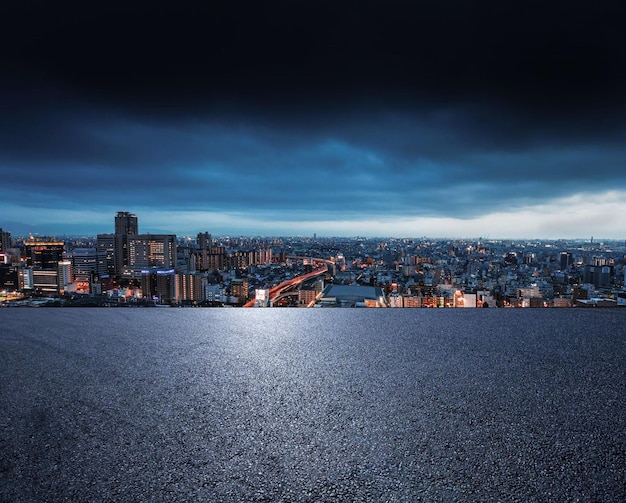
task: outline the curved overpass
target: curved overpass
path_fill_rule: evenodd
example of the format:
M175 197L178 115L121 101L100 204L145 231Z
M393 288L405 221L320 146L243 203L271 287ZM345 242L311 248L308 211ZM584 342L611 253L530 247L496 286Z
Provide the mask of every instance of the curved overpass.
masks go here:
M315 277L326 273L328 269L327 264L311 272L285 281L271 288L269 292L269 299L270 303L277 299L282 294L287 290L299 285L303 282ZM255 300L251 300L242 307L254 307Z

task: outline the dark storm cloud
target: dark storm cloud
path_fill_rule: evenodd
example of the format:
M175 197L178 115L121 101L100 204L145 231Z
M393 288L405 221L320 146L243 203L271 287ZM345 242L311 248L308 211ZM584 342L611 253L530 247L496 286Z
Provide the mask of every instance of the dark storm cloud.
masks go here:
M619 2L441 2L319 2L223 3L198 10L181 4L166 10L136 5L65 11L56 5L32 2L3 7L0 101L4 115L0 127L0 194L34 206L104 204L114 208L129 204L235 212L254 208L271 217L298 218L314 209L317 215L477 215L592 190L623 189L626 130L626 37L621 26L624 12Z
M178 209L234 210L251 207L280 214L297 216L313 207L318 214L389 214L442 215L462 209L467 217L502 207L566 195L595 186L599 190L607 190L624 181L622 161L626 153L621 145L606 146L582 145L566 148L528 145L515 151L484 149L464 139L463 131L434 130L418 118L404 119L400 128L395 120L379 121L367 128L357 122L345 122L341 128L331 126L308 133L255 124L205 122L193 125L137 124L126 118L111 118L97 122L81 121L82 128L74 132L63 126L64 145L83 145L81 149L70 150L67 156L54 144L39 144L31 153L20 153L19 164L29 175L6 179L5 189L33 194L49 192L52 186L59 200L83 204L93 203L93 195L110 186L106 201L117 206L130 202L150 206L169 202ZM410 146L389 144L395 136L411 137ZM480 204L468 204L468 197L478 200ZM51 201L47 197L39 202L45 207ZM596 167L602 165L601 177ZM10 156L3 161L11 165Z
M573 106L577 109L595 109L616 97L623 98L625 37L621 22L623 11L620 2L526 2L513 4L500 2L387 2L255 2L223 2L198 10L182 4L168 8L128 6L62 11L58 5L44 4L26 10L23 6L7 7L3 38L8 49L2 59L13 74L49 79L95 101L139 109L156 114L198 113L199 108L209 109L228 100L289 116L294 106L297 112L361 101L433 102L492 100L524 106L538 114L562 112Z

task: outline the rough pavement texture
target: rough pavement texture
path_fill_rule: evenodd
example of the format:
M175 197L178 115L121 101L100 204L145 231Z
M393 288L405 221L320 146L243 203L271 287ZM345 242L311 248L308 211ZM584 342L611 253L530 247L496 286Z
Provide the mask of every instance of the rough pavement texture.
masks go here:
M626 501L626 310L404 310L60 309L0 309L0 500L10 502L75 501Z

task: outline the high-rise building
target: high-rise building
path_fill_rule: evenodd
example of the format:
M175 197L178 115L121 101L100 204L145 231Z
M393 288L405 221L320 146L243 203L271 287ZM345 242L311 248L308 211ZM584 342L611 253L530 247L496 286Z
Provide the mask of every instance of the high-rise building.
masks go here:
M154 300L161 304L168 304L176 301L176 275L173 269L167 270L154 270L145 270L141 272L141 285L142 295L144 299L149 299Z
M210 233L206 232L202 233L197 234L197 248L200 250L208 250L211 248L212 244L212 237Z
M259 249L255 251L256 256L255 257L255 265L262 264L267 264L271 263L272 259L272 249L268 247L264 247Z
M141 282L140 284L142 292L143 299L153 299L156 295L156 270L144 270L141 274Z
M583 283L591 284L597 287L605 287L610 285L614 269L612 266L606 266L592 265L586 264L583 273Z
M572 263L572 254L569 252L564 252L566 251L560 253L560 270L566 270Z
M109 275L113 270L115 277L140 278L143 271L149 271L159 269L174 269L176 262L176 236L172 234L138 234L138 219L136 215L120 211L115 215L115 234L104 234L98 235L98 252L99 260L105 261Z
M213 270L224 270L227 266L226 261L227 257L225 247L213 246L208 250L203 250L198 253L197 258L197 269L202 271Z
M254 262L255 254L254 250L237 250L228 255L228 262L227 266L231 269L245 269Z
M106 262L100 259L97 248L84 248L80 247L74 249L71 256L73 276L76 281L91 281L96 277L100 277L107 274Z
M197 234L196 246L197 244L196 259L196 265L197 269L202 270L206 270L210 269L209 264L209 256L211 252L212 244L212 238L210 233L205 232Z
M65 290L67 286L71 284L73 280L72 269L72 265L71 261L63 260L58 263L57 280L57 284L58 292L61 293Z
M121 211L116 214L115 219L114 250L115 248L115 274L122 277L124 269L129 265L129 259L128 242L130 237L138 235L138 220L137 216L128 212Z
M184 302L199 303L206 299L205 298L204 292L206 284L206 277L200 273L181 273L176 275L176 291L175 298L177 303Z
M156 273L156 292L159 303L164 304L175 302L176 290L176 278L174 270L158 270Z
M26 257L26 265L35 269L56 270L58 262L62 260L65 246L64 242L49 238L34 238L30 236L29 240L25 241L24 245Z
M142 234L140 235L130 236L128 240L128 259L127 263L128 269L137 271L140 275L141 270L145 270L154 268L161 269L165 269L174 268L176 259L176 236L171 234Z
M20 289L19 278L19 271L18 267L10 265L4 265L0 264L0 290L15 291Z
M191 248L187 246L177 246L177 254L176 259L175 268L177 272L186 273L190 273L195 272L197 268L196 263L198 256L196 252Z
M1 227L0 230L0 252L8 252L8 251L11 247L11 236L10 232L5 232Z
M128 212L121 211L116 214L115 219L115 235L135 235L139 234L138 229L138 219L136 215Z
M97 234L97 248L98 270L101 275L115 276L116 272L115 251L115 234Z

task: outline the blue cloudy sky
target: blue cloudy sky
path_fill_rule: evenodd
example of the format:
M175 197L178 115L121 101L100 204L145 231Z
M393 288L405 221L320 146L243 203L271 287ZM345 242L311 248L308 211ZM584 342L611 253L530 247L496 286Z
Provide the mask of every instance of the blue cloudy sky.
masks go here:
M469 2L444 0L436 2L235 2L199 9L180 2L166 9L130 3L69 10L47 2L22 2L3 7L0 62L0 227L17 234L30 230L44 234L112 232L115 211L136 212L143 232L285 235L478 237L527 238L626 238L626 52L625 9L620 2L584 1Z

